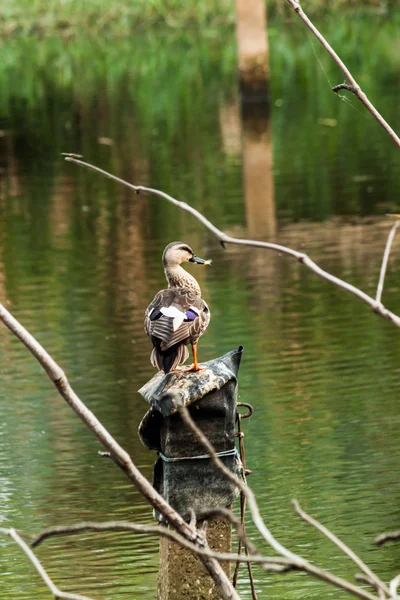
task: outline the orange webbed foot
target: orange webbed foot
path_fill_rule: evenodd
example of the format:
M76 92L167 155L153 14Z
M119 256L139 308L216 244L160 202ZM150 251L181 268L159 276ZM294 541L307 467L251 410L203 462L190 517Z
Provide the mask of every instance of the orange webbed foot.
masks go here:
M196 363L195 365L195 363L188 367L187 366L187 371L190 372L196 372L207 369L206 368L206 367L200 365Z

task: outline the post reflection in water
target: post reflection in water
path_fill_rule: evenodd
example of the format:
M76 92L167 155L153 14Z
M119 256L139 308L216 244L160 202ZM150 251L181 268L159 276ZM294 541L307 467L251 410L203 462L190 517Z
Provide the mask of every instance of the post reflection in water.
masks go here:
M251 101L242 103L241 111L237 103L229 112L230 118L230 131L232 131L233 115L237 118L237 136L241 142L242 170L242 185L246 224L245 231L237 232L239 236L266 241L275 241L277 225L274 192L273 161L273 154L271 130L271 121L267 96ZM254 310L262 310L268 300L269 307L278 306L280 302L280 284L281 274L278 256L271 251L241 248L240 253L248 257L247 282L251 300L251 304ZM265 285L266 279L275 291L273 301Z
M248 103L243 105L242 112L242 142L244 198L246 210L247 231L250 238L273 241L276 233L276 217L274 195L273 162L273 156L270 115L267 103L257 104Z

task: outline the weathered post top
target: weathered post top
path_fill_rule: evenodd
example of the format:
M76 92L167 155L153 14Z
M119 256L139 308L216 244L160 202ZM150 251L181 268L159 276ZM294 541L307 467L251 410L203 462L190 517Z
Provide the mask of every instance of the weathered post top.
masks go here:
M219 389L230 380L236 380L244 347L239 347L216 359L211 360L203 364L203 369L199 371L177 371L166 374L160 371L138 391L146 401L164 415L173 414L178 409L168 402L168 392L172 391L179 394L185 406L189 405L215 389Z
M240 473L241 464L235 449L235 430L237 387L237 376L243 348L239 347L219 358L204 363L202 371L180 371L166 374L159 372L138 391L150 404L150 408L144 417L139 427L139 434L143 443L149 448L157 451L159 457L154 468L154 486L177 511L185 518L189 518L193 510L199 520L215 509L229 506L238 494L236 488L213 464L200 441L195 438L192 431L183 423L173 399L178 395L180 400L188 409L193 419L210 441L221 458L229 469L236 474Z

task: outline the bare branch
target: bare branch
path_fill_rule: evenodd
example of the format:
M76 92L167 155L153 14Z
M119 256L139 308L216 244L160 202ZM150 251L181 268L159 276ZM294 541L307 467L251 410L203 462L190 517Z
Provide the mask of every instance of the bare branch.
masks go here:
M290 561L295 569L303 571L317 578L347 591L360 598L367 600L377 600L377 596L371 594L367 591L349 582L313 565L300 556L290 551L278 542L274 537L265 524L260 514L258 506L253 492L247 485L227 468L217 455L213 446L192 419L188 410L180 402L179 397L175 396L174 401L184 422L193 432L196 437L202 444L218 468L224 473L226 477L236 485L246 497L253 521L262 536L276 552Z
M389 233L385 249L381 267L379 280L377 290L376 297L376 301L381 304L381 298L382 296L388 261L390 254L391 248L394 238L396 231L400 224L400 220L397 220L393 225Z
M385 532L379 535L375 540L376 545L382 545L390 541L395 541L400 540L400 529L399 531L387 532Z
M370 568L362 561L358 555L345 544L334 534L327 528L314 518L307 514L301 507L297 500L293 500L292 503L294 507L296 514L305 521L310 524L326 536L330 540L358 566L373 584L376 589L380 589L387 594L390 594L390 590L386 584L372 572Z
M218 456L213 446L201 430L195 423L191 417L189 411L181 404L179 398L175 395L174 401L184 422L191 430L210 455L213 461L219 469L233 484L237 486L246 497L248 501L253 521L262 536L271 546L278 553L292 561L299 566L303 563L303 559L290 551L283 546L277 541L266 527L260 514L256 500L252 491L245 483L228 469Z
M350 91L355 94L357 93L357 88L355 88L355 87L345 83L342 83L332 87L332 91L333 91L336 93L343 89Z
M62 592L53 582L36 556L33 552L16 531L15 529L11 528L10 529L0 528L0 533L11 537L15 542L20 547L34 567L54 597L55 600L61 599L70 600L92 600L89 597L74 593Z
M227 244L262 248L271 250L288 255L296 259L310 269L318 276L326 280L344 290L356 296L371 307L375 313L389 320L400 328L400 317L396 315L387 309L379 302L355 286L327 272L320 267L307 255L282 245L249 239L238 238L228 235L219 229L208 220L205 216L188 204L177 200L171 196L159 190L142 186L136 186L97 167L86 162L69 157L64 159L94 171L126 186L137 193L143 192L152 194L161 197L179 208L191 214L201 222L208 230L212 232L221 243L223 247Z
M192 529L184 520L165 500L153 487L134 464L130 456L116 441L107 430L76 394L71 387L64 372L33 336L14 318L4 306L0 303L0 319L21 341L31 352L39 362L55 385L61 395L75 412L111 454L114 461L126 474L138 490L157 511L188 540L202 548L204 541L197 531ZM218 588L224 600L239 600L239 596L219 563L213 558L201 555L200 558L210 574L215 584Z
M358 84L347 67L327 41L306 15L302 9L300 2L296 0L286 0L295 11L329 54L342 71L350 85L344 84L340 84L334 87L333 91L337 93L340 89L346 89L352 92L364 105L372 115L389 135L400 149L400 139L367 97Z
M186 533L191 531L186 523L155 490L133 463L129 455L116 441L90 410L84 404L72 389L64 372L38 342L7 310L4 306L0 303L0 320L18 337L37 359L59 391L63 397L75 412L100 441L110 452L113 458L153 507L160 511L173 525L180 528Z
M375 589L378 595L379 599L380 600L386 600L387 596L381 588L377 588L374 582L368 577L364 574L358 573L355 574L355 579L360 582L365 583L369 585L374 589Z
M398 575L390 581L390 594L391 592L393 598L397 600L400 597L397 595L397 591L399 584L400 586L400 574Z
M214 509L209 513L209 517L216 515L220 515L228 518L235 527L238 538L241 540L243 545L248 549L250 553L255 554L259 553L256 547L253 543L247 536L243 529L242 524L240 520L231 510L224 508L217 508L219 509Z
M163 525L159 526L146 525L123 521L110 521L108 522L84 522L68 526L55 526L42 531L32 542L32 547L36 547L48 538L66 535L71 535L87 531L93 531L97 532L108 531L129 531L140 534L154 535L167 538L190 550L198 556L204 556L217 559L218 561L235 562L239 559L244 562L252 562L260 564L262 568L268 571L281 572L292 570L294 567L291 561L280 557L272 557L262 556L258 553L251 556L243 557L233 553L226 553L216 552L212 550L205 544L202 548L186 540L183 536Z

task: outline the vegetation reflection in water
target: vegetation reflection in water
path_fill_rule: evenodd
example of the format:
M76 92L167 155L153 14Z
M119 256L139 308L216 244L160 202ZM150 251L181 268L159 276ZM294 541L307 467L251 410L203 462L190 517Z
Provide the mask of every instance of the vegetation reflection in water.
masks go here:
M167 241L182 239L214 259L212 270L195 271L212 311L211 325L199 348L202 361L242 343L246 347L240 375L240 398L255 405L255 416L246 424L248 460L262 512L280 540L338 573L350 575L353 570L336 550L294 518L289 500L296 495L307 510L330 526L386 578L395 573L397 548L373 549L373 535L398 524L399 483L396 478L400 347L396 330L351 297L330 286L285 257L259 251L231 249L226 252L195 221L155 198L136 196L106 180L63 163L57 156L63 151L80 152L99 165L134 182L157 186L193 204L229 232L246 233L241 171L241 129L235 89L234 39L148 36L107 45L85 41L17 39L6 41L0 72L1 115L0 164L4 180L0 189L0 296L62 364L78 392L150 477L153 457L138 443L137 426L146 407L135 391L154 373L148 360L149 346L142 327L144 307L164 282L159 256ZM272 139L279 242L306 250L327 269L373 292L389 222L375 215L398 210L398 151L375 122L334 97L313 53L313 45L332 85L343 79L301 28L274 23L270 30L272 73ZM0 329L1 523L33 532L52 524L113 517L151 522L150 511L114 466L97 457L98 445L59 398L29 355L4 329ZM109 599L154 598L158 542L123 534L50 541L38 553L61 588ZM327 36L350 61L354 73L394 128L400 129L397 111L399 54L392 51L397 16L392 21L356 20L337 23ZM48 594L29 571L17 550L1 539L2 598L43 600ZM266 577L257 572L259 594L284 599L341 595L302 577ZM384 300L396 312L400 244L395 243ZM26 65L18 82L13 73L20 63ZM246 598L250 592L244 577L240 590ZM377 52L366 52L373 37ZM189 59L182 67L182 52Z

